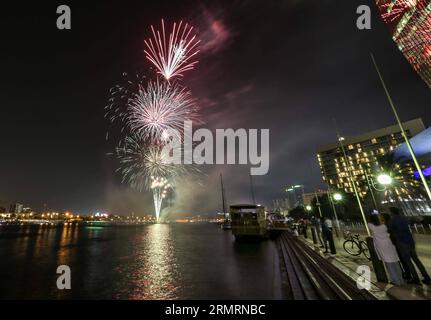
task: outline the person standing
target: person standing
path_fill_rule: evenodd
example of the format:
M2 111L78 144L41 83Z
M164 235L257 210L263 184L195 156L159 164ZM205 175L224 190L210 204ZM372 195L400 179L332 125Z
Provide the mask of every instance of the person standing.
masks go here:
M309 238L307 237L308 221L307 219L303 219L303 234L305 239Z
M324 247L323 242L320 233L320 220L314 216L313 216L311 220L311 224L312 232L314 232L317 241L318 240L320 242L321 246L322 249Z
M403 277L406 281L411 281L412 277L410 273L408 265L404 259L401 253L399 248L399 244L398 244L395 236L390 228L389 224L391 219L391 217L389 213L382 213L382 215L383 221L387 228L388 228L388 232L391 240L395 247L398 255L400 259L401 266Z
M322 236L324 244L325 249L324 253L328 253L328 244L331 240L332 234L332 221L328 218L327 218L323 220L322 227Z
M381 223L380 219L378 214L371 214L370 219L368 226L372 234L373 241L376 253L380 260L384 262L388 273L392 283L396 285L401 285L405 283L402 276L402 271L400 265L400 260L396 251L396 249L391 240L386 225Z
M332 220L328 218L326 218L325 221L325 223L330 231L332 231L333 226L332 224Z
M413 263L413 261L420 271L423 277L422 282L427 285L431 284L431 279L424 266L417 255L415 246L415 242L411 233L409 227L407 220L400 214L400 210L396 207L390 207L389 210L391 212L392 216L389 222L389 230L394 236L400 252L402 258L405 262L409 272L412 278L408 283L420 285L421 283L417 272Z

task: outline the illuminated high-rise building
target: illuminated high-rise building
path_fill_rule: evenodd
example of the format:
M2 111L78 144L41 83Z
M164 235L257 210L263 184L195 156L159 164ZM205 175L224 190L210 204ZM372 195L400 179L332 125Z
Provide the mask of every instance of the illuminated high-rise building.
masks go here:
M383 202L388 203L395 202L403 211L405 215L431 215L431 202L427 196L421 180L406 143L403 143L389 154L389 159L392 163L394 183L394 187L385 191L385 195ZM410 138L410 143L420 164L424 176L431 188L431 127Z
M348 193L353 193L354 191L349 178L349 171L354 176L360 195L365 197L368 191L367 182L365 174L372 174L377 165L377 158L392 151L404 141L398 125L392 126L380 129L360 135L351 137L345 137L343 142L348 162L346 163L339 143L330 144L319 147L317 156L323 180L327 181L330 188ZM414 119L403 124L409 138L426 129L421 119Z
M327 196L327 191L325 190L317 190L316 192L306 193L304 193L304 206L311 205L316 201L316 196L321 198Z
M10 213L21 214L23 211L23 204L17 203L15 203L10 206Z
M304 187L305 186L297 184L299 185L294 185L287 188L284 190L288 193L286 198L288 206L288 209L291 210L297 207L304 206Z
M415 70L427 84L431 89L431 0L376 0L381 16L392 32L392 37L399 48Z

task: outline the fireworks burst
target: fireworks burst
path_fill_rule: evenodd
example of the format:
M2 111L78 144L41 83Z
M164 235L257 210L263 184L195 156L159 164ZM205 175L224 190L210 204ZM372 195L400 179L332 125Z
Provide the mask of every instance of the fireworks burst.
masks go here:
M182 77L185 71L193 69L198 61L194 58L199 51L197 47L200 41L196 37L191 26L182 22L174 23L170 34L166 34L164 21L162 19L162 29L157 31L151 26L153 37L145 41L146 48L145 53L147 59L153 63L158 72L165 80L148 81L143 77L136 75L135 79L127 80L128 74L123 74L126 82L122 85L117 85L110 90L110 96L105 115L110 122L121 124L121 132L125 137L115 150L115 155L120 163L120 167L116 170L122 174L122 183L126 182L139 191L152 190L156 216L159 221L163 200L174 187L176 178L192 171L200 172L192 165L185 166L177 161L173 164L169 154L165 153L164 146L175 155L182 155L186 152L182 146L175 143L169 145L175 130L179 135L181 140L184 136L183 128L185 121L198 121L197 105L190 92L176 81L169 81L176 77Z
M185 121L198 121L197 113L198 109L196 102L193 98L190 91L176 83L171 84L159 81L149 81L145 88L142 84L142 80L135 82L128 80L126 85L122 86L118 85L110 89L111 97L107 106L105 116L112 124L116 121L122 124L121 132L130 131L154 141L163 140L166 133L170 130L175 130L181 134L183 127Z
M125 131L127 123L127 107L132 99L140 89L144 86L146 78L136 73L134 77L129 77L128 73L123 73L123 83L116 85L109 90L110 98L108 99L108 103L105 107L105 113L104 117L112 123L119 121L118 122L122 125L121 129L121 133ZM109 132L107 132L107 141L108 137Z
M167 195L167 191L173 190L176 179L182 176L198 170L193 166L186 166L182 164L175 164L170 162L169 155L163 151L164 144L156 144L152 141L142 136L126 136L124 140L116 149L115 155L120 162L120 166L116 171L121 173L123 183L127 182L132 187L139 191L147 190L151 190L153 194L155 212L158 222L160 215L161 207L164 199ZM175 152L182 152L182 148L179 146Z
M196 120L197 109L195 101L192 97L190 92L176 84L162 83L158 82L149 82L147 88L140 88L138 93L134 95L128 102L127 122L131 130L152 140L161 140L168 130L175 130L178 132L182 132L184 121L192 120Z
M151 188L153 192L153 197L156 216L156 220L159 221L160 213L163 200L166 196L167 192L171 187L171 186L166 178L156 177L152 177L152 181Z
M386 23L389 25L392 31L392 37L401 51L415 70L427 84L431 89L431 5L429 0L377 0L376 2L379 8L381 15Z
M152 62L162 76L168 81L172 78L177 76L179 77L183 76L183 72L193 69L198 62L194 58L199 51L197 47L200 42L193 33L193 27L183 23L182 21L178 24L174 22L172 30L167 37L166 33L164 21L162 18L162 29L156 31L153 26L151 26L153 38L144 41L147 49L144 51L148 60Z
M174 179L185 172L185 167L182 165L169 163L168 155L163 152L163 146L154 144L140 136L127 136L124 140L116 149L115 156L119 159L120 167L117 171L121 172L123 182L128 182L131 186L139 191L146 189L151 189L151 184L154 177Z
M381 7L382 11L382 17L386 23L393 22L397 20L403 16L406 11L411 9L415 7L417 3L417 0L385 0L383 1L377 1L377 4Z

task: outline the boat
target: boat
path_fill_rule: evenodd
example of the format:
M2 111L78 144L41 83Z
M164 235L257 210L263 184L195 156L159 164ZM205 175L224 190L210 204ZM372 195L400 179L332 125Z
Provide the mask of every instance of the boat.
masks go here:
M236 241L247 240L260 240L268 238L267 222L266 220L265 209L262 205L246 204L241 204L239 205L231 205L230 208L231 228Z
M277 238L280 234L287 230L288 230L288 218L283 215L277 212L273 213L268 213L267 216L267 228L269 235L270 238L273 239Z

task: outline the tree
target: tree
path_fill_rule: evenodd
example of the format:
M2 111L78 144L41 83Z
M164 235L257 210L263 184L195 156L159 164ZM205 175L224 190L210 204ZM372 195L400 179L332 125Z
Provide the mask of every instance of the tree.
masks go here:
M301 206L299 206L289 211L289 217L290 217L296 220L303 219L307 217L307 215L303 207Z

